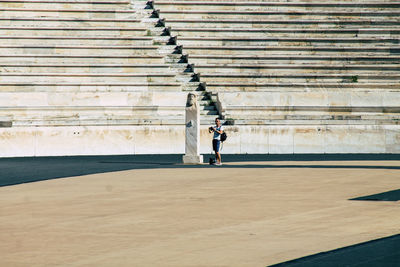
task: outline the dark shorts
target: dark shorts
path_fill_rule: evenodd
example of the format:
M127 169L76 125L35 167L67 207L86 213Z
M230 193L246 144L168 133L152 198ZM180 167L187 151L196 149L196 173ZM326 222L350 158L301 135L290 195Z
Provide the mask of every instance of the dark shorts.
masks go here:
M215 152L219 152L220 146L221 141L216 139L213 139L212 143L213 145L213 149Z

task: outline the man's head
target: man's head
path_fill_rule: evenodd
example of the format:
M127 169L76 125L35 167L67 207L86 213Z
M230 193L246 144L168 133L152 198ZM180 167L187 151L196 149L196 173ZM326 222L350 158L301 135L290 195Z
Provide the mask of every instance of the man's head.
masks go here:
M219 127L221 124L220 120L218 119L220 118L216 118L215 120L215 124Z

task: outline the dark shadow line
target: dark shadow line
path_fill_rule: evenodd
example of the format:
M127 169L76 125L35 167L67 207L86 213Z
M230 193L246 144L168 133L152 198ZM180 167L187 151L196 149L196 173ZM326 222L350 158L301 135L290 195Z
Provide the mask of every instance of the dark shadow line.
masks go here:
M187 168L241 168L245 169L256 168L285 169L283 168L320 169L376 169L399 170L400 166L352 165L328 165L323 163L324 161L369 160L400 160L400 154L348 154L344 155L334 154L289 154L291 155L281 154L274 155L266 154L257 154L223 155L223 162L229 162L221 166L212 166L207 164L199 165L186 165L182 164L182 154L172 154L170 155L127 155L105 156L84 156L62 157L39 157L17 158L4 158L0 159L0 186L8 186L54 179L72 177L102 173L106 173L136 169ZM245 162L259 162L264 161L268 162L291 161L301 162L306 161L312 161L315 163L310 165L294 164L283 164L283 165L247 163ZM208 162L212 154L204 154L204 162ZM235 164L235 162L244 162L244 164Z
M101 161L97 163L106 164L123 164L140 165L174 165L174 163L164 162L129 162L107 161Z
M287 168L299 168L308 169L306 168L315 169L381 169L396 170L400 170L400 166L379 166L371 165L367 166L359 165L276 165L254 164L239 165L233 164L223 164L222 166L208 165L174 165L169 167L174 168L205 168L209 167L216 168L260 168L271 169L276 168L280 169Z
M329 251L322 252L292 260L272 265L269 265L269 267L275 267L316 266L357 266L358 263L360 263L361 259L356 259L352 258L352 260L357 260L357 263L353 264L349 263L346 257L346 253L354 257L354 251L359 251L366 250L366 248L375 247L374 252L380 252L379 245L386 244L393 242L395 247L398 248L395 253L387 253L389 251L383 250L386 252L384 255L376 256L372 259L365 260L362 262L373 262L373 260L378 258L383 259L389 258L392 256L400 255L400 234L396 234L391 236L378 239L376 239L361 243L344 247ZM324 265L315 265L317 261L322 259L325 260ZM329 257L334 258L335 265L332 264L333 260L329 261L328 259ZM396 257L395 260L397 259L400 265L400 257Z
M355 201L394 201L392 202L399 201L400 199L400 189L396 189L398 190L393 190L385 192L375 194L367 196L364 196L350 199L348 200Z

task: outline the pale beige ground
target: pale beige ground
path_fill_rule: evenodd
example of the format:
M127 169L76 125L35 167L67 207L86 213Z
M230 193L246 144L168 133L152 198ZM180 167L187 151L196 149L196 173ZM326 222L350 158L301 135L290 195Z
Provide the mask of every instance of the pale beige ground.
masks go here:
M60 179L0 188L0 266L264 266L312 254L400 233L400 202L349 201L350 198L383 192L400 188L400 170L304 168L263 168L262 164L319 165L377 165L400 166L400 161L382 162L272 162L242 163L246 165L260 165L259 168L160 169L152 170L137 170L91 175L67 179Z

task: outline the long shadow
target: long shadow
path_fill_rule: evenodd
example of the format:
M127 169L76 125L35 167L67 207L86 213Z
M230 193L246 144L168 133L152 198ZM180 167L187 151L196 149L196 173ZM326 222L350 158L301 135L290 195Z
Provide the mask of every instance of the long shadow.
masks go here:
M400 199L400 189L396 189L398 190L393 190L385 192L367 196L364 196L356 198L351 199L349 200L366 201L399 201Z
M270 155L223 155L224 162L275 161L315 161L316 163L311 165L291 164L280 165L266 164L231 164L220 166L221 167L206 165L182 165L182 155L174 155L136 155L114 156L88 156L66 157L40 157L18 158L6 158L0 159L0 186L7 186L52 179L118 171L137 169L181 168L318 168L376 169L384 169L399 170L400 166L385 166L371 165L367 166L357 165L331 165L323 164L324 161L375 160L373 161L388 160L400 160L400 154L325 154L321 155L315 154ZM211 155L204 155L205 162L207 162Z
M396 267L400 266L400 234L392 236L346 247L305 257L282 263L269 266L272 267L308 267L312 266L331 267L347 266L350 267Z

